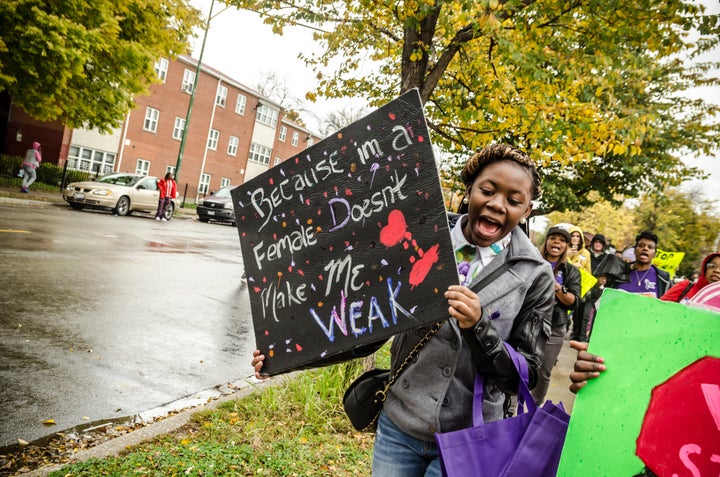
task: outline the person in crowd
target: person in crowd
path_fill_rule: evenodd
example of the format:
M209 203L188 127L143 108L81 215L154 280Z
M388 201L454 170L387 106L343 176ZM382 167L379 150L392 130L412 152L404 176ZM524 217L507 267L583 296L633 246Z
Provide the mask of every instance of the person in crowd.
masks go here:
M716 252L708 255L704 258L699 276L696 281L690 280L682 280L670 288L666 293L661 296L661 300L686 303L701 290L710 284L720 281L720 252Z
M596 312L596 304L601 295L604 290L607 280L605 276L599 276L596 271L599 264L609 255L605 252L606 246L606 240L603 234L595 234L590 242L590 271L598 280L593 287L584 296L578 308L573 314L573 330L571 334L571 339L582 342L588 341L589 337L589 331L592 327L592 323Z
M581 228L572 224L569 229L570 235L570 245L568 251L568 262L575 266L579 270L584 270L590 274L592 273L591 260L591 254L585 247L585 237ZM585 297L581 296L576 308L571 315L572 326L571 339L586 341L586 330L590 313L585 313ZM581 276L581 285L582 283L582 274Z
M570 313L577 309L580 299L581 286L580 281L580 273L576 267L566 261L566 257L572 235L564 227L552 226L548 231L541 252L542 256L551 264L555 278L554 290L555 294L555 301L552 314L552 324L551 333L546 343L544 351L545 355L536 386L532 391L533 398L539 406L544 400L549 387L551 374L563 345L565 335L570 319Z
M696 270L694 271L693 271L690 277L690 279L693 283L696 282L700 275L700 271Z
M567 257L567 261L579 269L583 269L589 273L592 273L590 252L585 247L585 240L583 232L581 228L572 224L568 230L570 233L570 242Z
M41 148L41 144L36 141L32 143L32 148L27 150L24 160L22 164L23 178L21 188L21 193L29 193L29 188L35 181L37 177L36 170L42 161Z
M157 211L155 216L155 220L160 221L167 221L165 215L167 206L177 195L177 185L172 173L168 172L158 183L159 197L159 201Z
M456 253L462 256L463 285L451 285L445 293L450 318L424 346L414 361L406 367L401 377L389 390L377 423L373 460L373 476L441 476L441 468L434 434L472 427L473 389L476 372L485 377L484 420L488 422L506 418L505 404L511 402L507 395L516 393L519 377L503 341L515 348L528 362L531 388L535 386L542 362L545 343L549 334L554 296L554 280L551 268L519 226L530 216L533 200L539 197L541 189L539 175L530 157L520 149L506 144L494 144L471 156L460 175L466 187L468 213L450 218L451 237ZM425 334L427 329L406 331L395 337L391 350L391 367L394 371ZM505 264L511 264L509 269L476 294L471 287ZM265 356L256 349L252 362L256 377L260 379ZM343 356L339 360L371 354L383 344L379 343ZM316 364L331 364L338 359Z
M591 271L594 275L595 270L597 266L603 259L605 255L606 245L606 240L603 234L595 234L591 240L589 249L591 256Z
M657 235L649 231L643 231L635 237L635 262L626 265L629 267L627 277L629 282L617 284L616 288L632 293L641 294L658 298L664 295L670 284L670 280L669 273L659 268L652 264L656 254L658 241Z

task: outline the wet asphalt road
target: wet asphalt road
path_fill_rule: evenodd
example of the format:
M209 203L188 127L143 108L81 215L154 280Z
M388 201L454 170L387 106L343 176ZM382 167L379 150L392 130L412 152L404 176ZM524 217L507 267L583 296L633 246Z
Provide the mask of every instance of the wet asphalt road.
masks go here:
M29 441L88 422L134 415L208 388L250 376L252 371L249 363L254 342L247 289L241 278L243 267L237 230L230 226L202 223L182 217L165 223L146 217L117 217L107 213L75 211L63 205L0 205L0 446L16 443L18 438ZM57 425L41 424L51 418Z

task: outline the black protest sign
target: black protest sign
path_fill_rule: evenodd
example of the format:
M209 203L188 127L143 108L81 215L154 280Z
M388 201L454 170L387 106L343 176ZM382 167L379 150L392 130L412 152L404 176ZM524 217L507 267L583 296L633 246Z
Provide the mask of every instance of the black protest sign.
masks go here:
M448 286L459 282L439 180L418 92L414 89L296 156L231 191L232 193L247 277L257 347L266 357L262 372L273 376L323 359L447 317L448 304L443 295Z

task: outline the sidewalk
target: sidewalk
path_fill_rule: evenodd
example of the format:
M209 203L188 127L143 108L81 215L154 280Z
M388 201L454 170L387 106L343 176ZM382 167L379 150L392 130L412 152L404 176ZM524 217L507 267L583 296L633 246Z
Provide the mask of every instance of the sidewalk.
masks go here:
M0 203L16 205L42 206L55 205L67 205L60 192L51 192L39 190L30 189L29 193L21 193L19 189L14 187L0 186ZM197 214L195 208L183 208L179 206L180 202L178 200L175 212L175 217L190 218L196 218Z

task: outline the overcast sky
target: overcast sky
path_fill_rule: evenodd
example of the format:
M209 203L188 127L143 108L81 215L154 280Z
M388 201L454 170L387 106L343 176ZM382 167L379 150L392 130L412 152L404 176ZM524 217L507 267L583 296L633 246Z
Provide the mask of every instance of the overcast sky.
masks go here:
M285 82L297 98L304 99L305 93L314 89L315 81L313 72L297 57L300 52L308 53L317 49L312 37L312 30L300 27L286 28L284 36L274 35L269 26L264 24L255 13L226 7L216 0L213 9L213 15L203 55L203 62L255 90L265 74L274 71L281 81ZM708 171L711 177L705 181L688 184L688 187L700 186L708 199L714 200L720 211L720 151L715 156L696 159L687 159L688 163ZM352 104L363 108L362 102L336 101L324 101L306 104L306 108L312 111L313 115L303 114L303 118L310 129L319 133L321 129L318 118L323 118L330 112ZM720 103L720 87L697 92L707 100ZM211 0L191 0L192 4L207 16L210 10ZM704 0L709 13L720 13L720 3L716 0ZM202 41L202 35L194 43L193 57L199 58ZM711 57L720 62L720 48Z

